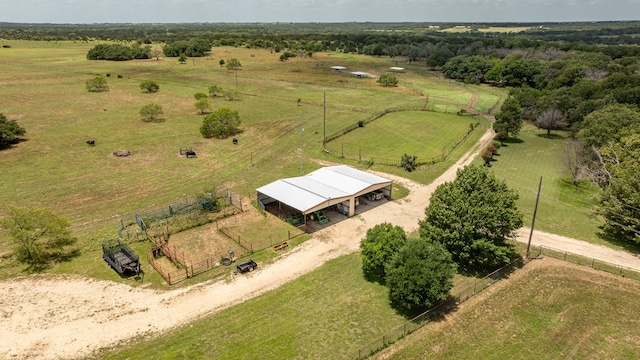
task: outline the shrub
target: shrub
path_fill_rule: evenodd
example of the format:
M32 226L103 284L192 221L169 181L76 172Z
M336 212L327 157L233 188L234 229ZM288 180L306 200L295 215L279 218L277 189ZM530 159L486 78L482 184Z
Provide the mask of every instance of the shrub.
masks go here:
M143 121L148 122L161 122L165 120L161 117L164 113L161 105L153 103L144 106L140 109L139 113L141 116Z
M159 91L159 85L154 81L150 80L146 80L140 83L140 88L144 91L150 93L154 93L158 91Z
M109 89L107 82L106 77L102 76L98 76L94 78L86 81L86 87L89 92L101 92L108 91Z
M416 161L417 157L415 156L410 156L405 153L402 157L401 162L401 167L403 167L407 172L411 172L417 168Z

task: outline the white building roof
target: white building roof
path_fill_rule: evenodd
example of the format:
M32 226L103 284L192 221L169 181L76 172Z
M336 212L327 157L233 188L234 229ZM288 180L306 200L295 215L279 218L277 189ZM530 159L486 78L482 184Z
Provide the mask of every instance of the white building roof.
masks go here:
M343 165L324 167L304 176L281 179L268 184L257 189L257 193L265 195L300 211L306 213L321 209L346 200L352 197L362 195L385 186L391 185L392 181L388 179Z
M343 70L347 68L343 66L342 66L331 66L332 69L339 70Z
M402 67L401 67L390 67L389 69L393 71L402 71L406 69Z

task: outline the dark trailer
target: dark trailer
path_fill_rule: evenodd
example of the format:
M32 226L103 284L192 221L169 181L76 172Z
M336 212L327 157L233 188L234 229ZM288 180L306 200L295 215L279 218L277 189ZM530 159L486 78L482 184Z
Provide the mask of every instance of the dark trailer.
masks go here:
M112 241L108 241L102 244L104 260L119 274L124 276L127 275L139 275L141 271L140 266L139 258L129 247L118 240L114 240Z

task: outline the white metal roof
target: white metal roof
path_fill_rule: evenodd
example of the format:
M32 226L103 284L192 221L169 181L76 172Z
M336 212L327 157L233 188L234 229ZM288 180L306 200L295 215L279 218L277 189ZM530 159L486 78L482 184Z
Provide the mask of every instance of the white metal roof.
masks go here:
M342 66L331 66L332 69L339 70L343 70L347 68L343 66Z
M304 176L281 179L268 184L257 189L257 192L288 205L304 213L317 210L346 200L353 196L362 195L362 192L368 192L391 184L391 180L343 165L320 168Z

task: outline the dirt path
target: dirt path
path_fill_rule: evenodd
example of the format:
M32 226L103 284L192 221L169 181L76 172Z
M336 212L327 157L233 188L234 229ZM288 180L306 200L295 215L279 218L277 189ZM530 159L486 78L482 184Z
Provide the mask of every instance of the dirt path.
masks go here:
M406 198L388 203L319 231L309 240L300 246L284 254L273 264L245 276L238 276L231 282L209 282L182 289L162 292L72 276L65 277L39 276L0 282L0 359L58 359L83 357L100 348L112 346L119 342L157 334L233 305L278 287L285 283L317 268L327 261L358 250L360 240L371 226L387 221L411 231L417 228L432 193L438 185L454 179L457 169L471 163L475 155L493 139L493 130L488 130L474 147L453 166L431 184L423 185L401 178L385 175L404 184L411 192ZM541 238L549 238L555 248L568 242L554 234L536 234L534 244ZM600 249L609 262L617 261L612 254ZM640 258L633 265L640 269ZM594 245L584 245L589 249L593 250Z

